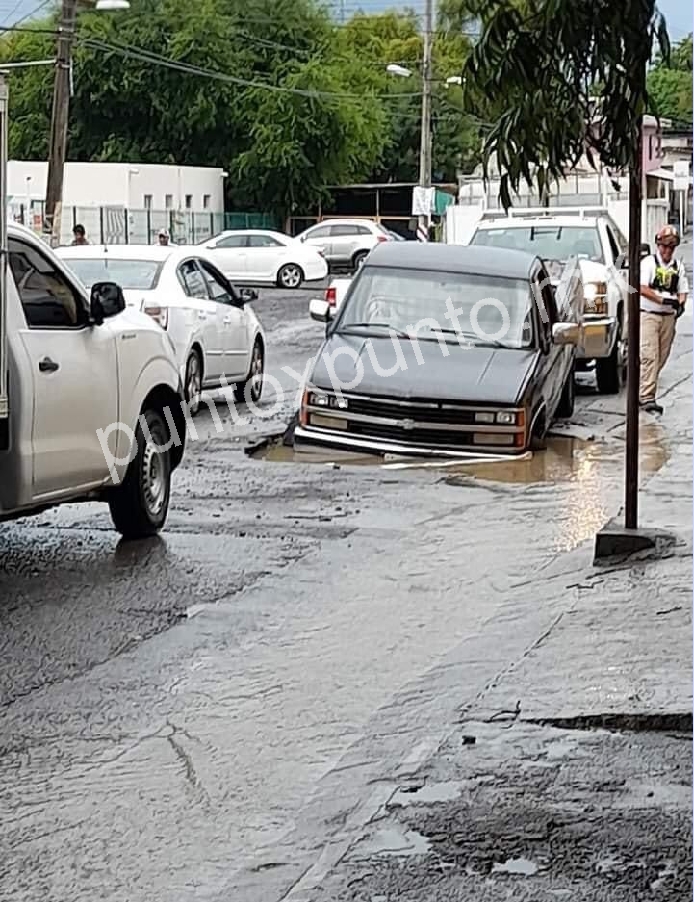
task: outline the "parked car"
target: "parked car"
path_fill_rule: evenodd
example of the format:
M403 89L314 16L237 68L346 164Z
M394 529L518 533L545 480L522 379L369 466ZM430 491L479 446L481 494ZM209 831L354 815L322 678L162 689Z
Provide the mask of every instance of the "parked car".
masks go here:
M95 501L108 503L115 528L128 539L154 535L166 524L172 476L185 454L186 428L181 380L169 336L153 320L137 310L127 308L121 287L112 280L95 280L89 293L56 253L29 229L9 223L6 290L1 302L8 357L2 362L9 372L9 429L0 433L0 521L16 519L66 503Z
M332 268L347 268L358 270L371 250L380 243L389 242L394 240L389 231L370 219L326 219L302 232L296 237L305 245L319 249Z
M510 215L497 211L488 211L477 225L470 243L477 246L526 250L552 263L558 275L569 256L578 257L585 294L585 319L606 319L610 322L610 339L601 357L594 358L598 391L607 394L618 393L625 380L627 356L628 265L626 240L607 211L602 209L580 209L542 208L513 210ZM580 353L576 368L585 369L592 361Z
M304 386L295 438L297 449L317 444L348 450L457 457L497 454L517 455L541 447L554 418L571 416L574 404L574 361L578 345L605 341L605 321L584 327L579 320L584 300L576 262L568 261L561 281L552 287L542 260L523 251L494 252L486 248L392 242L374 248L355 279L337 316L332 320L328 302L316 298L310 307L313 319L326 323L326 338ZM449 305L460 315L454 324Z
M209 255L229 280L239 283L267 283L288 289L299 289L304 281L320 281L328 275L328 264L318 249L303 244L292 237L277 231L248 229L250 230L226 231L203 243Z
M191 247L119 245L113 246L88 245L58 248L59 254L87 288L100 281L111 280L122 286L126 302L152 317L169 335L173 343L187 401L192 415L198 411L201 391L218 388L225 383L236 384L236 396L243 399L247 390L252 401L257 403L262 393L266 343L262 327L250 304L258 295L251 289L237 290L211 261Z

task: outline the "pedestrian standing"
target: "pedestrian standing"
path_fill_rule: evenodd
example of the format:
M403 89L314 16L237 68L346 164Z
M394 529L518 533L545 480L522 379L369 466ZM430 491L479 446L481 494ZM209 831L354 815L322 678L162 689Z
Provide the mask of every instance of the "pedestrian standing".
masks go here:
M677 229L670 224L661 228L655 237L656 252L645 257L641 262L640 275L640 334L640 381L639 398L641 409L662 415L663 409L656 399L659 376L670 354L676 331L676 321L684 311L689 289L685 267L681 260L675 257L675 249L681 243Z

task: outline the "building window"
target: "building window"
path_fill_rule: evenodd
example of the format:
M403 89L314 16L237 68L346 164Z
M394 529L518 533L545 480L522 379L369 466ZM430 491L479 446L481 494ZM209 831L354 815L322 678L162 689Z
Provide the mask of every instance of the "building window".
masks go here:
M192 209L193 203L193 195L189 194L188 193L185 197L185 206L188 210Z
M203 209L207 210L210 208L211 202L211 195L207 194L203 195Z
M168 193L165 197L165 206L167 210L169 210L173 209L173 195Z
M144 207L147 211L152 209L152 201L153 199L151 194L146 194L143 198Z

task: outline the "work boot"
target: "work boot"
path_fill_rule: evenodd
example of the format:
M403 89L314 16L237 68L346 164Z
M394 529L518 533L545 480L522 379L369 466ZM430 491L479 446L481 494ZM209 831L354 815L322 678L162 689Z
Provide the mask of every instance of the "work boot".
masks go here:
M649 400L641 403L641 409L647 412L654 413L659 415L663 413L663 407L654 400Z

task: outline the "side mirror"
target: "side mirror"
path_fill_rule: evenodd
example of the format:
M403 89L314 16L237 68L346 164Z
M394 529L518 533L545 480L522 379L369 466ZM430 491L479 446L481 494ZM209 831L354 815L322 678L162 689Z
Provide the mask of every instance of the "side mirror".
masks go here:
M242 288L239 292L241 300L245 303L249 303L257 300L259 296L258 292L256 290L249 288Z
M639 253L642 258L651 254L651 249L650 244L646 243L641 243L639 249Z
M553 324L552 331L552 340L555 345L578 345L580 338L580 327L577 323L565 322L561 322Z
M105 319L112 317L126 309L126 303L121 287L114 282L97 282L92 285L90 300L90 311L93 322L97 325L101 325Z
M328 302L319 298L317 299L312 299L309 304L309 314L312 319L319 322L328 323L332 317L332 308Z

